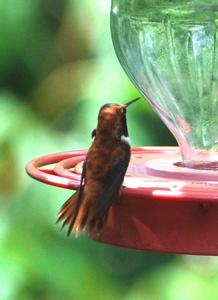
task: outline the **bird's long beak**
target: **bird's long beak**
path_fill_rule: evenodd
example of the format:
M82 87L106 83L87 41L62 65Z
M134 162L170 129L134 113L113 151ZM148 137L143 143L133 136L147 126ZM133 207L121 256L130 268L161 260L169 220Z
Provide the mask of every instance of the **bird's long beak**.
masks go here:
M125 104L126 107L130 105L140 99L140 98L141 97L137 98Z

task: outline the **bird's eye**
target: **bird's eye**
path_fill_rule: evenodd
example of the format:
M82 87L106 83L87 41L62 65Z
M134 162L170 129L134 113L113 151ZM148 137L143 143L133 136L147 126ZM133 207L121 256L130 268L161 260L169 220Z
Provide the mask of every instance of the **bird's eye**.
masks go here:
M121 113L126 113L126 108L122 108L121 111Z

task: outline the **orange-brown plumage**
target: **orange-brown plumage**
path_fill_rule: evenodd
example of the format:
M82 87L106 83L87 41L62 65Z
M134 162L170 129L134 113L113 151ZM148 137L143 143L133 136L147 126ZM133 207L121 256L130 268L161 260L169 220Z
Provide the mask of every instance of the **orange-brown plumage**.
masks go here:
M61 208L59 213L57 223L64 220L62 227L69 224L68 235L75 230L77 237L84 229L88 235L93 229L99 235L106 223L109 209L119 194L125 173L129 163L130 157L130 147L128 137L128 132L126 122L126 107L137 100L136 99L124 105L120 104L106 104L100 109L97 128L93 131L92 136L95 138L88 152L84 163L80 186L78 191L67 200Z

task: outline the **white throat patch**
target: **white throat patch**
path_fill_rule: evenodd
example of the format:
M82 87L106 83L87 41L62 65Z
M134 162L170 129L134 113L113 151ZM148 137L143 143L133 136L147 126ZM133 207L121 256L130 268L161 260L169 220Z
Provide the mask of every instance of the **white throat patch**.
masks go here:
M129 145L130 147L131 145L131 143L130 138L123 135L121 137L121 141Z

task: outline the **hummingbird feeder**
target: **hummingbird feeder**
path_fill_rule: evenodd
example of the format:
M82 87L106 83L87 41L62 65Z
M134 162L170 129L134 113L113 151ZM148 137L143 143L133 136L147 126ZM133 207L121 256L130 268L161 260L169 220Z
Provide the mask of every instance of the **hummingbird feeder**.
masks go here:
M135 85L148 101L176 138L179 147L142 147L132 148L132 157L123 184L122 195L111 208L106 226L99 236L91 232L90 237L95 240L112 245L143 250L173 253L203 255L218 255L218 41L217 37L218 29L217 21L218 17L218 7L215 1L208 0L174 1L161 0L157 2L148 0L113 0L111 8L111 29L114 46L118 58L124 70ZM86 150L50 154L34 159L27 164L26 170L29 175L39 181L60 187L71 189L78 189L80 182L83 162L86 154ZM55 164L55 168L47 168L51 164Z

